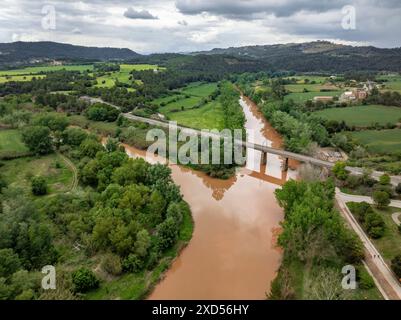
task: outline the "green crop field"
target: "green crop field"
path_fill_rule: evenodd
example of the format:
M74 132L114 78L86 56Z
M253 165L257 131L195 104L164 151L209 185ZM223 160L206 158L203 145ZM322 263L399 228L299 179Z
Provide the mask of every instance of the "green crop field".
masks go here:
M352 132L351 135L360 143L366 146L370 151L378 153L386 153L390 154L395 153L401 153L401 129L393 129L391 130L379 130L381 131L373 130L369 130L357 132Z
M95 87L101 87L110 88L114 86L117 80L122 83L130 84L133 80L130 80L131 75L130 72L134 70L136 71L153 70L157 69L158 70L163 70L166 68L161 68L156 65L142 64L121 64L119 72L112 72L103 76L99 77L96 79L98 83Z
M28 152L28 149L22 141L21 133L17 130L0 130L0 153L12 152L17 153L21 153Z
M171 112L178 111L182 111L183 107L185 109L183 110L193 108L194 106L200 102L201 98L199 97L193 97L185 98L181 99L180 99L174 102L169 103L165 106L159 108L159 111L164 114L167 114Z
M194 83L181 90L182 93L186 95L191 95L201 97L206 97L212 94L217 88L217 83L207 83L203 84L199 83Z
M223 111L221 106L219 102L214 101L199 108L191 109L186 111L169 113L170 120L175 121L179 124L190 127L198 129L217 129L222 130L224 127Z
M398 123L401 118L401 108L395 107L386 106L378 105L369 105L365 106L359 106L343 108L335 108L322 110L314 113L314 114L319 115L329 120L345 121L348 125L353 126L365 127L373 124L378 123L382 125L389 123L394 124Z
M215 101L210 102L203 105L198 108L195 108L203 99L209 97L217 88L217 83L205 83L195 82L179 90L172 91L169 96L160 98L153 101L154 105L159 105L159 112L163 114L173 121L177 121L179 124L190 127L201 129L223 129L223 115L221 106L219 102Z
M401 93L401 75L395 74L393 75L391 75L381 76L377 78L383 80L387 80L387 81L383 83L384 87L383 90L386 91L388 90L393 91L399 91L397 92Z
M303 103L307 101L308 100L313 100L314 97L319 96L335 96L339 97L342 93L341 89L336 91L322 92L310 92L302 93L304 92L296 93L291 93L289 94L284 97L284 101L288 101L292 99L294 102L299 103Z
M82 72L87 71L92 71L93 69L93 65L62 65L60 66L49 66L33 67L29 67L21 69L6 70L0 71L0 76L11 75L30 75L37 74L45 72L50 72L63 70L70 71L78 71Z
M44 78L46 76L44 75L16 75L14 76L0 76L0 83L4 83L14 81L32 81L33 78L40 79Z

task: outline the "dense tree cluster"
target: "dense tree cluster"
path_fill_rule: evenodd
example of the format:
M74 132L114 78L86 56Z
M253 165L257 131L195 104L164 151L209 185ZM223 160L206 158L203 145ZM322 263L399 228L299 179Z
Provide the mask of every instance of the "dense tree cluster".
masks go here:
M120 113L121 112L117 109L109 105L101 103L95 103L88 108L85 113L86 117L90 120L99 121L113 122L116 121Z
M334 208L334 185L331 181L323 182L299 182L291 180L284 185L282 189L276 191L276 197L285 214L285 220L283 224L283 231L279 237L279 243L284 249L284 259L277 278L272 285L271 299L288 299L316 294L315 290L307 283L300 284L304 291L300 293L297 289L299 285L298 281L305 281L308 277L312 284L319 284L318 279L329 274L333 271L337 273L346 264L358 264L363 257L362 245L359 240L345 225L340 215ZM337 293L329 299L341 299L343 292L338 281L335 287ZM314 298L323 299L331 291L323 287L323 296ZM291 268L297 266L298 273L288 272ZM306 279L303 275L309 275Z

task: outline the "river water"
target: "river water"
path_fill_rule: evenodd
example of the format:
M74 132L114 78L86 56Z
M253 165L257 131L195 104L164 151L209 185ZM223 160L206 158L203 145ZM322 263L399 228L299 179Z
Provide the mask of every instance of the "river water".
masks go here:
M260 154L248 153L247 168L241 168L233 178L224 181L211 178L202 173L176 165L171 165L173 179L181 188L181 192L191 208L195 225L193 237L189 244L181 253L166 273L164 278L150 295L148 299L265 299L270 289L270 283L274 279L282 257L281 251L276 245L276 240L280 230L279 224L283 217L283 212L276 202L274 195L275 189L287 179L287 174L280 171L281 159L275 156L268 155L267 166L260 167L254 162L260 160ZM282 142L280 137L266 122L254 104L245 98L241 98L240 102L246 117L246 127L250 141L280 148ZM145 152L126 146L129 155L145 157ZM148 162L156 162L157 158L147 157ZM288 172L291 177L295 172Z

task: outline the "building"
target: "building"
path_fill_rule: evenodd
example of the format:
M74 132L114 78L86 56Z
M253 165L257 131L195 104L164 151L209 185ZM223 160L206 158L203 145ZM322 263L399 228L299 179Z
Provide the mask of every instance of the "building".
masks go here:
M320 102L318 101L326 103L332 101L333 101L333 97L331 96L315 96L313 99L314 102Z
M340 97L339 101L342 102L351 102L357 100L357 98L354 92L355 91L345 91Z

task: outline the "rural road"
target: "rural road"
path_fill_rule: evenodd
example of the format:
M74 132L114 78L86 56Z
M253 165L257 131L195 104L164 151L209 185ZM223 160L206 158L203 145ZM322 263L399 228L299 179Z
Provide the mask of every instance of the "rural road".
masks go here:
M391 300L401 300L401 284L384 260L381 255L363 230L350 211L346 204L348 202L362 202L373 203L373 201L370 197L349 195L341 192L337 187L336 190L336 199L341 212L349 224L361 240L364 246L366 254L365 257L365 261L371 272L374 276L375 282L385 298ZM401 201L392 201L391 206L397 207L401 208Z

